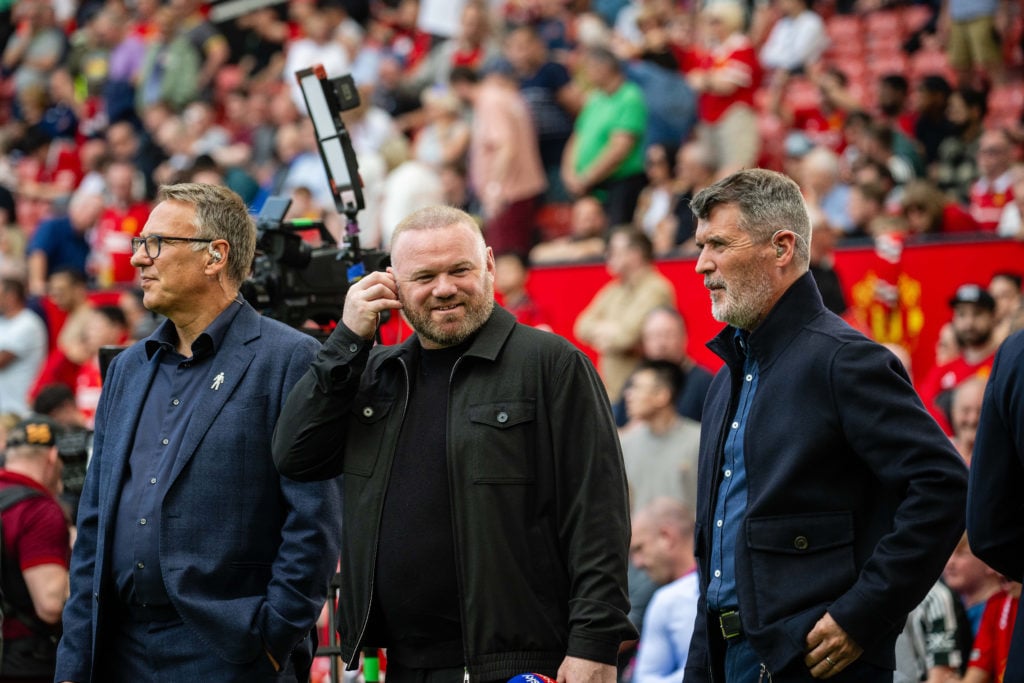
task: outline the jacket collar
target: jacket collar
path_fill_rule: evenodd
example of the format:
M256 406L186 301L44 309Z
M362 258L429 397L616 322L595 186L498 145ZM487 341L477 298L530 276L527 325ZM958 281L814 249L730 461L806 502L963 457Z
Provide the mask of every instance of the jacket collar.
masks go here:
M763 322L748 335L747 350L761 369L768 367L808 322L825 312L821 296L813 277L808 271L792 284L777 302ZM733 368L742 367L743 361L734 341L738 328L727 326L706 345Z
M496 359L505 342L517 323L515 316L496 303L489 318L478 331L471 345L465 355L473 356L492 361ZM381 351L383 363L395 359L407 359L411 357L419 343L418 334L413 334L399 345L386 347Z

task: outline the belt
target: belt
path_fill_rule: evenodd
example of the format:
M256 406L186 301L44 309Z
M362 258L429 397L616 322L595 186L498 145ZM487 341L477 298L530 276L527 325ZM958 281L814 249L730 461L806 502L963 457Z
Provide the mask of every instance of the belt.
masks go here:
M729 610L715 615L723 637L725 640L729 640L743 636L743 631L739 611L737 610Z

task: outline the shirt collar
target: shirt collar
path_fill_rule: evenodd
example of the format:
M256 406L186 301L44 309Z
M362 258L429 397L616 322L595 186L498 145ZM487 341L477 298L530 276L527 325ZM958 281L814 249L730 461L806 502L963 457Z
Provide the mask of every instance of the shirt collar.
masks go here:
M242 307L243 300L239 296L220 313L215 319L196 339L191 345L192 359L198 361L214 355L222 343L232 322ZM145 349L148 359L152 359L160 348L171 352L175 351L178 339L173 323L169 320L165 320L145 343Z

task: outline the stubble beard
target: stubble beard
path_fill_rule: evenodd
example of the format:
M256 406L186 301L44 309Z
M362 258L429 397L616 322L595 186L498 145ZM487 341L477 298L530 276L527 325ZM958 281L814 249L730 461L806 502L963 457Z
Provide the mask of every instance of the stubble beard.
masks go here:
M493 289L493 285L485 281L483 295L480 300L474 297L463 301L464 313L462 320L454 327L432 320L431 311L405 306L403 311L411 326L421 338L443 348L454 346L465 341L484 325L489 318L495 305ZM453 297L452 303L457 303L457 297ZM401 289L398 296L402 300Z
M772 296L772 286L767 274L759 270L751 269L748 280L719 291L723 294L719 301L712 299L712 315L717 321L726 323L742 330L752 330L760 323L767 311L768 304Z

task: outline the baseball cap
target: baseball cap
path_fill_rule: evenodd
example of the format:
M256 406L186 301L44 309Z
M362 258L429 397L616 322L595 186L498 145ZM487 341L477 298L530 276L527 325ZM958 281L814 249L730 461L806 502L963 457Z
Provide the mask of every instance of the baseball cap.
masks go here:
M27 445L45 447L51 447L56 445L59 435L63 432L63 428L50 418L40 415L32 415L18 423L8 434L7 441L7 447Z
M969 303L977 305L987 309L991 311L995 311L995 301L985 288L978 284L972 283L967 283L958 287L954 295L949 302L950 307L954 307L959 304L964 303Z

